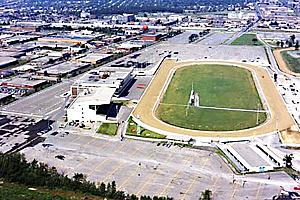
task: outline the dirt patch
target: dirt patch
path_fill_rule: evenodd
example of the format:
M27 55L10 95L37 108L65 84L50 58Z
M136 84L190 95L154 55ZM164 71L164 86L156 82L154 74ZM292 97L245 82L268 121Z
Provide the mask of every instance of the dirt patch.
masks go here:
M298 131L294 131L290 129L288 129L286 130L281 132L280 135L281 133L282 143L285 144L300 144L300 132Z

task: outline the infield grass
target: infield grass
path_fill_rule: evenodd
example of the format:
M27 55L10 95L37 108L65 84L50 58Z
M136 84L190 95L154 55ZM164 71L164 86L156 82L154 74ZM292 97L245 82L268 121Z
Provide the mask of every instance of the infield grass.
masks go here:
M199 93L201 106L206 106L222 108L229 108L253 110L264 110L250 71L238 67L219 65L195 65L181 68L176 71L158 108L156 114L162 121L180 127L198 130L223 131L244 129L256 126L258 116L258 125L266 120L266 113L247 112L227 110L220 110L191 107L188 110L186 106L188 104L190 92L193 84L195 92Z
M300 58L295 58L288 54L288 51L284 51L280 52L287 66L291 71L296 73L300 73Z
M261 46L264 44L260 41L258 39L255 43L255 41L253 41L253 39L257 39L256 35L254 34L250 34L250 33L248 34L244 34L240 37L233 41L230 45L239 45L256 46Z

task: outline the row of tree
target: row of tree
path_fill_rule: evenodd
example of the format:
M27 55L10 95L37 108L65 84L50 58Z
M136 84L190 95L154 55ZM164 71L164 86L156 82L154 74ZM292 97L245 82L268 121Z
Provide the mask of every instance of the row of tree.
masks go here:
M40 163L35 160L28 162L25 158L23 154L15 153L17 154L6 154L0 153L0 178L6 181L18 183L33 187L45 187L51 189L61 189L69 191L76 191L105 198L122 200L124 199L135 200L139 199L136 195L130 195L126 194L122 191L117 191L115 181L107 184L103 183L98 184L99 186L98 188L94 182L86 181L86 176L80 173L77 173L71 178L65 175L58 173L55 167L50 167L46 164ZM142 200L171 200L174 198L166 197L158 197L142 196L139 198Z
M210 32L210 29L207 29L203 31L198 32L200 33L198 34L194 34L196 33L191 34L188 39L189 41L189 43L191 43L195 41L200 37L202 37L206 35Z
M276 44L277 46L282 48L287 47L295 47L295 50L299 50L299 42L300 41L296 40L296 36L294 34L290 36L289 39L285 40L286 41L281 40L276 42Z

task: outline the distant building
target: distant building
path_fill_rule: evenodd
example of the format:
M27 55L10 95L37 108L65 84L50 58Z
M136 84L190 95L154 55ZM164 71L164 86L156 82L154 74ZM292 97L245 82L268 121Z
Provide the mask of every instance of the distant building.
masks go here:
M135 15L133 14L126 14L126 13L122 15L114 15L112 18L112 22L117 24L121 24L130 22L134 22L135 20Z
M81 18L90 18L91 16L92 15L88 12L82 11L80 15Z
M39 40L37 41L44 42L61 43L81 44L85 44L89 42L90 41L96 37L90 36L85 36L87 35L81 36L63 35L56 35L54 36L49 36L37 39Z
M0 68L3 68L13 64L16 64L18 62L17 59L16 59L12 57L1 57L0 55Z
M75 76L86 71L87 68L90 67L90 64L84 63L66 62L64 62L38 71L35 73L39 76L59 77L70 76Z
M44 80L38 80L27 78L19 78L17 77L15 78L3 80L0 80L0 91L1 93L5 93L17 95L23 95L23 94L36 92L42 89L48 85L48 81Z
M162 34L160 33L149 33L147 34L143 34L142 36L142 40L147 41L158 41L162 36Z
M103 54L91 53L93 54L88 54L88 55L78 59L77 61L81 62L82 63L98 64L105 61L109 60L113 55L111 54Z

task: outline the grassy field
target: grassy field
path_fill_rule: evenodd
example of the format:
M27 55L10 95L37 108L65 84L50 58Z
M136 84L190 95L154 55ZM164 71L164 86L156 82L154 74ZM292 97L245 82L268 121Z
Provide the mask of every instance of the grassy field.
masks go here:
M280 52L288 68L292 71L296 73L300 73L300 58L295 58L288 54L288 51L284 51Z
M99 133L113 136L117 134L117 128L118 128L117 124L113 123L102 123L98 130L97 129L97 133Z
M254 34L243 34L243 35L232 42L231 45L241 45L256 46L260 46L264 44L260 41L259 40L255 42L253 41L252 40L256 38L257 39L256 35Z
M0 184L0 199L3 200L72 200L80 200L84 199L95 200L103 200L103 198L90 195L86 195L78 192L72 192L61 190L51 190L42 188L38 188L36 189L38 190L34 191L28 189L28 186L20 185L22 184L9 183L5 182L7 183Z
M191 107L187 110L185 105L188 104L190 92L193 84L195 92L199 93L201 106L206 106L227 108L248 109L263 109L262 105L250 72L244 69L232 66L212 65L195 65L191 67L185 67L177 70L164 96L162 101L157 110L157 116L162 120L170 124L185 128L200 130L238 130L256 126L257 113L252 112L248 112L221 110L207 109ZM259 124L266 120L266 114L260 113L258 117Z
M133 136L149 138L160 139L165 139L166 137L167 136L157 133L153 132L149 130L145 129L142 127L140 127L140 134L137 134L137 124L131 119L133 118L129 118L128 123L129 123L128 126L127 130L126 135L130 135Z

